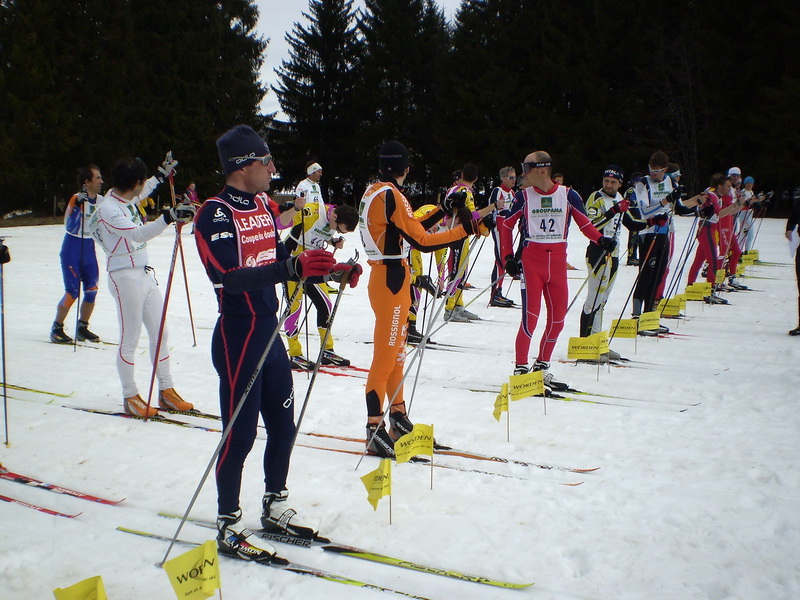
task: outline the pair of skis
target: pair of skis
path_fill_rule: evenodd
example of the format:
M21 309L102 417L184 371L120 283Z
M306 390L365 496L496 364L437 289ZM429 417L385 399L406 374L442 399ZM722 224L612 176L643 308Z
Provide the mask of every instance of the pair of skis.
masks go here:
M9 470L0 463L0 479L10 481L16 483L78 498L84 500L109 505L117 505L125 499L117 500L112 500L88 493L68 488L52 483L43 481L26 474L17 473ZM47 514L67 518L75 518L81 514L64 513L8 496L0 495L0 500L7 502L16 504Z
M319 536L311 539L299 537L286 533L275 533L259 529L254 532L265 540L296 547L309 548L318 548L325 552L429 574L496 587L511 589L520 589L535 585L531 583L517 583L476 575L415 562L338 542ZM289 562L288 569L305 575L312 575L354 585L364 586L418 598L420 597L391 589L359 582L328 573L324 573L308 567ZM187 521L201 527L216 531L216 524L210 521L190 518ZM169 537L151 533L120 528L124 532L170 541ZM159 516L173 519L181 519L181 516L163 512ZM287 565L279 564L287 561L281 559L271 566L287 569ZM183 544L195 544L184 540L178 541Z
M286 534L278 534L271 532L257 531L260 536L271 541L308 548L317 547L324 551L378 563L451 578L503 588L518 589L530 586L534 583L516 583L464 573L415 562L332 541L326 538L319 537L308 539ZM384 591L422 600L426 598L381 586L370 584L332 573L284 560L276 560L271 566L305 575L317 577L340 583ZM118 504L124 500L112 500L45 482L28 475L13 472L0 465L0 478L22 484L40 488L90 501L111 505ZM64 513L4 495L0 495L0 501L14 503L50 515L73 519L83 513ZM118 527L119 531L170 542L169 537L153 533ZM191 522L200 526L216 530L216 525L209 521L190 519ZM185 545L198 545L197 543L177 539L178 543ZM161 513L164 517L181 518L176 515Z

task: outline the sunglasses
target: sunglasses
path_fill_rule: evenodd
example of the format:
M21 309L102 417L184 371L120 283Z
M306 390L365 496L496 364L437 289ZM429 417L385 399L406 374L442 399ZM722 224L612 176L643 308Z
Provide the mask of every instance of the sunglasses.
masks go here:
M666 171L666 167L664 168L655 168L649 167L649 171L652 173L661 173Z
M243 156L228 158L229 162L235 162L237 165L249 160L260 161L264 166L268 166L272 161L272 155L260 156L253 156L252 154L247 156Z

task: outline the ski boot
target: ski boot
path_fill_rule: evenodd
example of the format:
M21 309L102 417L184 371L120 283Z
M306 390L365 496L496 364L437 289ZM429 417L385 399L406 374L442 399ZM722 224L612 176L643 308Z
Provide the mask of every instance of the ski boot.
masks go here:
M238 509L231 514L219 515L216 522L218 531L217 544L220 553L244 560L257 562L265 564L275 562L277 552L274 546L266 542L259 540L256 545L256 536L248 529L241 524L242 511Z
M321 362L322 366L340 366L345 367L351 364L350 360L340 356L336 354L330 350L324 350L322 355Z
M51 330L50 337L50 341L54 343L63 344L72 344L74 340L65 333L64 328L64 324L59 322L54 321Z
M79 324L76 333L76 337L78 341L86 341L94 343L100 342L100 337L96 334L90 331L88 328L89 323L86 321L79 320Z
M288 490L285 489L279 492L268 492L264 494L262 502L263 509L261 519L261 524L264 532L269 533L286 534L305 539L315 539L318 533L317 529L303 522L297 516L297 512L288 506Z
M549 371L550 364L543 361L537 360L532 367L531 372L539 371L543 371L543 381L544 385L554 391L565 391L569 388L568 384L555 380L553 375Z
M313 371L316 364L302 356L291 356L289 357L291 369L297 371Z
M164 410L174 410L182 412L188 412L193 410L194 408L192 404L186 401L172 388L159 391L159 406Z
M367 444L367 453L382 458L386 458L395 459L394 442L382 423L368 423L366 428Z
M158 410L153 407L148 407L141 396L142 395L137 394L135 395L124 399L123 404L125 413L136 417L145 418L153 417L158 415Z

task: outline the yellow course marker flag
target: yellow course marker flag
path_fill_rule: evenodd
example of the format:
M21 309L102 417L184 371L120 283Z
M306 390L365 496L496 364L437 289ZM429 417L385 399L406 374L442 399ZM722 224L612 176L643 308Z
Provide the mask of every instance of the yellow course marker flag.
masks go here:
M382 459L378 468L361 477L363 483L368 492L368 500L375 510L377 510L379 500L385 496L391 495L391 459Z
M395 442L394 447L396 455L396 460L398 464L406 462L415 456L424 455L433 456L433 442L434 438L432 425L415 424L411 432L401 437Z
M79 582L67 588L57 588L52 591L57 600L107 600L107 598L101 576L94 576Z
M660 315L658 311L649 311L641 314L638 321L638 331L650 331L658 329L660 325Z
M513 375L509 377L509 389L512 402L528 397L536 395L542 395L544 391L543 376L541 370L521 375Z
M662 299L659 303L658 310L661 314L669 316L675 316L680 314L682 309L685 308L685 300L681 294L672 298L666 299Z
M496 398L494 406L493 416L499 423L502 412L507 412L509 407L509 387L508 383L504 383L499 394Z
M588 338L594 340L597 345L598 350L599 354L604 354L609 352L609 336L607 331L601 331L588 337Z
M613 320L612 325L610 330L613 337L618 338L636 338L638 324L636 319L620 319L618 320Z
M687 300L693 300L702 301L703 299L711 294L711 284L707 282L699 282L687 286L684 295Z
M177 598L181 600L203 600L214 595L214 591L221 587L218 559L217 545L214 540L210 540L197 547L164 563L163 567L169 578Z
M568 351L567 355L568 359L598 359L600 354L597 341L592 335L588 337L570 337L568 344Z

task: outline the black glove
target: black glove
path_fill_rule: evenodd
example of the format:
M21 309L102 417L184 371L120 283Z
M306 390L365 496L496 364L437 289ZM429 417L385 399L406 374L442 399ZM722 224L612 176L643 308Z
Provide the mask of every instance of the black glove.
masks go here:
M432 296L436 297L437 293L436 287L429 275L419 275L416 279L412 285L418 288L427 292Z
M512 255L508 255L505 259L505 270L509 275L513 277L517 277L520 275L522 268L519 260Z
M481 219L480 224L487 229L485 230L491 231L496 228L496 221L494 212L487 215Z
M179 162L173 159L171 150L166 155L164 160L157 170L156 176L160 183L162 183L172 175L175 173L175 168Z
M183 223L187 223L192 221L196 212L196 207L190 204L179 204L172 207L163 209L162 214L166 223L169 224L176 221Z
M682 195L682 189L680 186L674 189L673 189L671 193L669 194L668 198L671 203L673 203L681 199Z
M5 264L11 261L10 253L8 247L4 245L3 240L0 240L0 264Z
M467 191L462 189L447 196L442 201L442 208L446 213L451 213L455 210L466 207Z
M617 241L613 238L605 236L601 236L597 242L600 247L607 252L611 252L615 249L617 245Z
M461 224L469 235L478 234L478 224L472 218L472 212L464 206L457 209L456 218L459 224Z
M700 210L700 215L705 219L709 219L713 217L715 213L714 205L708 204L710 205L703 206Z
M280 205L279 206L279 213L283 213L293 209L295 207L294 202L286 202Z

